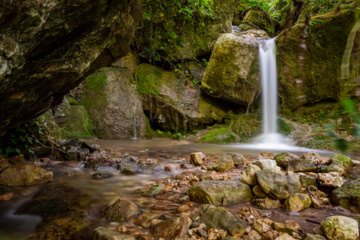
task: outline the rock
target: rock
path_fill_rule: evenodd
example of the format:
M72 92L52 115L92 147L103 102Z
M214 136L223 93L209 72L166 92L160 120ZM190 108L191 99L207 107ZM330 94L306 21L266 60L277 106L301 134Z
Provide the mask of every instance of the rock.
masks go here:
M333 154L329 160L340 162L343 166L345 168L349 167L352 163L352 159L351 158L344 155L339 154L335 154L334 156Z
M115 59L127 55L135 31L142 17L141 8L139 1L128 2L124 1L111 2L105 1L93 2L89 0L69 3L65 0L55 1L51 0L44 5L37 2L29 2L25 4L21 1L6 2L2 9L0 20L1 24L8 31L2 32L0 41L2 52L0 60L0 94L2 101L1 112L5 113L0 115L0 131L2 136L5 129L16 127L22 123L40 115L49 109L61 103L63 96L80 83L86 75L103 66L111 64Z
M245 240L260 240L262 239L260 234L254 230L251 230L246 237L246 235L242 238Z
M296 193L294 194L293 194L286 199L284 205L286 210L289 211L294 212L298 212L304 209L309 208L312 202L310 197L308 196L310 195L300 193Z
M146 197L153 197L153 196L161 194L164 190L165 189L164 186L158 185L157 184L148 189L144 192L141 195L141 196Z
M312 176L308 175L301 175L299 176L301 184L301 185L305 187L313 186L317 186L316 178Z
M120 166L121 172L127 175L134 175L143 173L143 169L138 166L139 165L133 164L129 163L131 164L121 164Z
M294 172L317 172L318 170L317 165L311 160L301 159L297 159L299 160L289 160L288 163L287 171Z
M275 239L276 240L295 240L295 238L294 238L288 234L286 233L283 234Z
M156 114L149 114L149 120L158 126L158 128L165 131L180 132L203 128L216 123L222 123L230 107L220 102L200 94L200 89L194 84L181 77L175 71L168 71L152 65L143 63L136 68L134 76L137 83L137 90L140 95L139 97L142 103L144 112L153 113L156 109ZM179 86L183 90L179 92Z
M259 67L258 56L258 43L261 39L268 38L268 35L263 31L250 31L246 32L240 32L241 36L237 36L232 34L222 34L218 39L214 48L201 84L201 90L210 96L215 96L230 102L247 106L249 104L253 103L255 99L259 96L260 90L259 76L258 71Z
M208 166L208 170L214 170L218 172L226 172L231 170L235 166L233 161L231 155L224 154L215 164L211 165Z
M345 173L345 169L351 165L352 163L351 157L350 159L349 157L339 154L335 154L321 167L321 171L325 173L334 172L338 172L342 174Z
M89 76L85 80L85 84L83 87L83 94L80 100L80 102L85 108L89 114L94 126L93 131L98 137L108 139L115 139L130 138L134 136L134 121L136 124L136 131L137 137L144 137L148 123L142 109L142 105L136 94L136 89L130 86L133 83L132 74L130 78L121 70L111 67L106 68L102 68L95 73Z
M94 235L93 240L135 240L135 238L133 236L120 233L119 231L114 228L99 227L94 230Z
M32 164L27 163L23 158L19 157L15 157L7 159L0 157L0 185L9 186L27 186L39 184L48 182L52 182L53 178L53 173L45 170L39 167Z
M106 209L104 214L107 218L112 220L113 221L118 221L118 222L122 221L126 221L137 216L141 214L141 211L136 204L128 200L124 200L118 199L118 200Z
M207 161L205 154L204 154L201 152L197 152L195 153L191 153L190 156L190 163L196 166L200 166L206 163Z
M195 183L186 193L190 198L190 200L201 203L220 204L225 205L243 202L249 202L252 198L252 193L248 185L241 182L237 179L229 181L212 180L200 182Z
M354 82L357 75L352 69L352 61L346 65L347 68L342 67L342 61L347 44L349 35L354 25L358 20L356 10L352 9L338 11L336 8L332 11L322 15L312 17L309 21L311 25L310 29L306 30L306 23L299 23L284 31L276 38L276 42L278 58L278 63L279 95L284 109L295 110L300 106L312 104L330 99L343 99L350 98L353 94L355 88L348 85ZM336 56L333 58L328 58L325 56ZM345 74L348 70L349 74Z
M258 197L258 198L262 198L266 197L267 194L263 191L260 185L255 185L257 186L254 186L252 190L254 195Z
M94 173L93 176L94 179L103 179L110 178L114 176L112 173L108 172L102 172L100 173Z
M301 184L297 175L295 174L290 174L286 177L284 174L275 172L267 169L256 172L256 174L259 184L265 193L272 195L279 199L285 199L292 194L298 192L301 188Z
M339 239L346 240L356 240L359 236L359 230L357 221L351 218L342 216L333 216L329 217L325 220L321 222L321 227L324 233L328 240L335 240Z
M277 165L275 160L267 159L260 159L262 160L258 160L252 164L259 166L262 170L263 169L277 170Z
M137 162L137 164L143 166L147 167L151 167L155 165L156 165L156 159L146 158L148 159L139 159Z
M317 235L307 233L303 239L304 240L326 240L326 238L320 235L315 234Z
M261 234L268 232L270 230L272 230L271 226L273 222L274 221L272 221L268 219L256 219L253 224L252 226L254 230Z
M227 231L229 235L240 238L245 233L245 229L248 225L247 223L222 207L214 207L216 206L206 204L202 206L197 214L193 218L194 222L193 225L194 227L198 226L203 222L206 226L207 230L211 228L216 229L223 229Z
M240 25L241 31L247 31L251 29L268 31L267 30L272 28L271 23L271 21L265 11L255 10L250 9L246 14L243 19L242 23Z
M67 149L66 154L65 156L66 160L75 161L85 161L87 157L88 157L90 152L89 149L84 148L80 148L79 146L75 147L71 147L68 151Z
M341 187L343 183L343 181L338 172L331 172L329 173L320 173L318 174L319 178L318 179L322 185L334 187Z
M241 181L251 186L257 185L257 183L256 172L261 170L261 168L257 166L252 164L248 164L246 168L242 171L242 174Z
M236 214L242 218L242 219L247 221L248 223L253 224L256 219L260 219L261 217L255 208L251 207L244 207L240 209Z
M277 199L273 199L266 197L263 199L255 199L254 202L255 206L261 209L273 209L280 208L281 206L281 204L279 200Z
M229 155L231 156L235 166L242 166L244 164L245 160L244 156L241 154L229 152L228 152L223 155Z
M360 198L360 179L358 179L353 181L349 181L345 183L339 188L334 189L331 194L331 199L334 203L343 207L347 209L349 209L353 206L354 208L356 205L359 210L360 208L359 202Z
M317 153L313 151L302 155L300 158L300 159L304 159L314 161L312 162L318 163L320 160L321 156Z
M273 152L267 151L263 151L259 154L258 158L259 160L264 159L274 159L274 158L276 154Z
M284 152L279 154L278 154L274 157L278 166L279 166L286 169L288 166L288 162L292 160L299 160L299 157L296 155L290 153Z
M172 239L184 237L189 229L189 228L192 223L191 219L187 217L176 217L178 218L174 218L166 220L165 220L151 227L150 230L151 233L156 236L167 237L171 237Z
M292 225L279 223L277 222L273 222L272 226L275 231L291 234L295 232L297 233L298 231L298 229L294 228Z

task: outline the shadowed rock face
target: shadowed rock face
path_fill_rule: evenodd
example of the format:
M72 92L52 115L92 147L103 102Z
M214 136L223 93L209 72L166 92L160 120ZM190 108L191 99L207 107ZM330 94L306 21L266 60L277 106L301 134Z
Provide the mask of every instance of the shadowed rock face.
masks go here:
M124 56L128 53L130 44L135 30L141 19L142 15L139 2L135 0L100 0L96 1L86 0L75 1L57 0L42 0L30 1L16 0L12 1L0 0L0 134L1 136L5 130L16 126L43 113L48 109L60 103L67 92L77 86L88 74L102 66L108 65L118 58Z

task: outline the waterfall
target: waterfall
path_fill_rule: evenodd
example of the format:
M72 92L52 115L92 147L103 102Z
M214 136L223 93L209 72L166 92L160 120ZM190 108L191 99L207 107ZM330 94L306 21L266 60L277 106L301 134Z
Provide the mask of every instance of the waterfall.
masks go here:
M276 53L275 38L270 39L262 41L259 45L259 52L260 68L262 87L262 123L263 131L261 136L257 140L264 143L268 143L275 144L283 142L283 138L278 132L277 122L278 114L278 101L277 78L276 57Z

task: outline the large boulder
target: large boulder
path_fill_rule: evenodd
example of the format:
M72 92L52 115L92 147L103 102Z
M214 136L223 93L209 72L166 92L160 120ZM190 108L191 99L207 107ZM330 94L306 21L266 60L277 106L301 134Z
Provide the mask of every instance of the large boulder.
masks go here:
M258 42L263 39L267 39L268 35L263 31L259 31L251 30L252 31L238 33L238 35L228 34L222 34L218 39L215 46L201 84L201 90L210 96L220 98L237 104L246 105L253 103L260 93L259 71L258 48Z
M53 178L53 173L45 170L44 169L29 163L25 162L25 160L20 157L15 157L7 160L0 157L0 185L9 186L27 186L39 184L48 182L52 182Z
M268 14L264 11L256 10L249 10L244 17L242 23L241 21L240 27L242 31L247 31L252 29L255 30L262 30L270 32L268 33L273 33L273 28L271 23L271 19L270 19Z
M149 118L150 123L163 130L177 132L187 131L201 128L218 123L222 123L229 107L213 99L201 95L200 90L198 86L185 80L182 76L172 71L167 71L155 66L148 64L140 64L135 71L135 79L137 83L137 89L140 94L140 98L145 112Z
M118 221L118 222L122 221L126 221L139 215L140 215L141 211L136 204L128 200L122 200L118 199L117 201L107 208L104 214L105 216L113 221Z
M61 103L64 95L79 84L87 75L100 67L111 64L114 60L127 54L135 30L141 19L140 1L95 1L88 0L72 2L65 0L51 0L44 2L15 0L17 1L5 1L0 10L0 97L1 101L0 136L6 129L14 127L43 113L48 109Z
M136 87L133 82L132 76L129 77L127 73L130 71L111 67L112 68L102 68L85 79L85 84L83 87L83 94L80 100L80 102L85 108L89 114L94 126L93 131L100 138L113 139L130 138L135 136L144 138L147 125L147 121L142 109L142 104L137 96Z
M196 183L185 193L190 197L191 201L202 203L219 204L225 205L243 202L251 201L252 197L252 192L248 185L243 183L237 179L229 181L213 180L204 181Z
M331 194L331 200L336 204L348 209L351 207L356 207L360 210L360 204L359 206L360 200L360 179L358 179L353 181L349 181L345 183L339 188L334 189Z
M264 192L279 199L285 199L294 193L298 192L301 188L301 184L297 175L291 173L287 176L281 173L272 171L273 170L266 169L256 172L257 180Z
M248 223L240 218L236 216L222 207L214 207L216 206L206 204L202 206L197 214L193 217L194 221L193 226L198 226L203 222L206 226L206 230L211 228L216 229L223 229L227 231L229 235L240 238L245 233L245 229L248 225Z
M353 43L347 47L349 35L358 19L356 11L359 11L355 8L336 9L326 14L314 17L309 20L309 24L303 23L299 23L284 31L277 37L276 42L278 53L278 62L279 94L283 108L294 110L302 105L311 104L322 101L337 100L345 98L349 98L354 94L355 78L355 72L351 70L352 60L356 53L352 52L353 46L359 43L360 39L358 34ZM346 49L350 55L343 57ZM349 74L344 74L349 71Z
M335 240L339 239L346 240L354 240L358 239L359 235L359 233L358 222L354 219L348 217L342 216L333 216L329 217L325 220L321 222L321 228L323 231L328 240Z
M189 229L189 228L192 223L191 219L187 217L175 217L177 218L173 218L166 220L165 220L153 226L151 226L150 231L153 235L157 236L166 237L171 237L171 239L179 238L184 237Z
M286 198L284 206L287 211L298 212L304 209L309 208L312 202L310 196L306 194L300 193L296 193Z

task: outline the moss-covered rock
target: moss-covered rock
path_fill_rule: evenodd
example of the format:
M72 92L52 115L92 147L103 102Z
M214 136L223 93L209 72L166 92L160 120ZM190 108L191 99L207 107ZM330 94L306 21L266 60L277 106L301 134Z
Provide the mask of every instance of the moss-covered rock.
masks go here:
M27 163L23 158L19 157L15 157L7 160L0 158L0 169L3 169L0 173L0 185L9 186L29 186L48 182L52 182L53 174L52 172L49 172L39 167L32 164Z
M354 207L360 209L359 201L360 199L360 179L352 181L349 181L345 183L339 188L336 189L332 191L331 195L331 199L334 203L343 207L347 209L351 209L349 208Z
M289 109L293 110L302 105L314 103L324 100L338 100L342 98L347 98L352 96L354 88L351 84L355 79L340 79L340 71L342 63L342 59L346 46L349 34L357 19L355 8L354 9L335 10L326 14L314 17L310 19L310 25L300 23L282 32L276 40L278 51L279 94L281 99L283 109Z
M240 27L242 31L255 30L263 30L269 33L269 35L273 35L274 33L274 29L268 14L264 11L258 10L249 10L244 17L242 23L241 21Z
M222 127L217 129L208 131L205 135L201 137L197 140L198 142L209 143L232 143L237 142L237 138L235 134L230 131L225 127Z
M217 162L208 166L208 170L214 170L218 172L223 172L230 171L235 166L234 163L232 156L227 154L224 154Z
M321 228L323 231L328 240L335 240L339 239L348 240L354 240L358 239L359 235L359 231L358 224L356 220L348 217L342 216L333 216L329 217L325 220L321 222Z
M202 91L211 96L219 98L238 104L244 105L246 106L253 103L255 99L259 96L260 90L259 75L258 46L257 42L261 39L268 38L267 34L263 31L256 31L243 32L239 33L239 36L231 34L224 34L219 37L211 56L208 67L205 72L201 86Z
M135 79L137 83L137 90L141 95L142 104L145 112L149 118L151 124L156 127L166 131L179 132L190 131L195 129L204 128L209 125L222 122L230 107L216 100L201 95L199 88L196 84L186 80L183 76L171 71L167 71L158 67L148 64L140 64L135 71Z
M237 179L229 181L211 180L196 183L185 193L190 197L191 201L202 203L207 203L219 205L220 204L225 205L243 202L249 202L252 198L252 194L251 190L248 185L241 182Z
M107 68L103 68L86 78L82 96L80 102L88 112L93 123L93 131L99 138L114 139L129 138L134 137L136 132L137 137L144 137L147 123L142 108L141 102L137 96L136 86L133 83L132 77L128 78L130 70L126 68L126 65L121 65L126 69Z
M310 197L309 196L309 195L301 193L295 193L287 198L285 201L284 205L286 210L289 211L298 212L304 209L309 208L312 202Z

